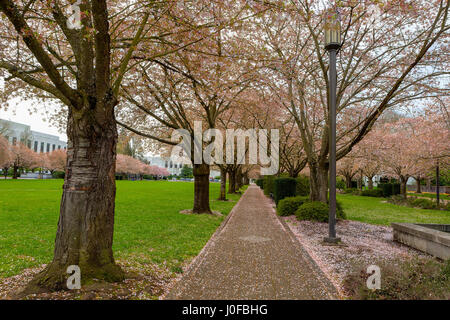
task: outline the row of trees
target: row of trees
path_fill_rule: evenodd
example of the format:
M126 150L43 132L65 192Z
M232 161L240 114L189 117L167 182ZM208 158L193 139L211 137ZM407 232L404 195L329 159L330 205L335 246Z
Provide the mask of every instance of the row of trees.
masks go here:
M122 154L118 154L117 156L115 173L118 173L132 175L139 175L141 179L143 175L149 175L157 177L166 177L170 174L167 169L156 166L152 166L145 163L131 156Z
M58 113L67 129L69 142L67 166L53 260L32 284L54 290L63 288L67 265L78 264L83 271L83 278L123 279L124 273L115 263L112 250L114 212L117 124L168 147L176 143L169 138L174 130L182 129L194 140L194 120L203 120L203 129L283 128L282 167L296 175L302 166L309 166L312 200L327 201L328 149L328 70L326 52L321 44L323 18L331 8L312 0L288 1L235 1L209 0L187 1L173 0L152 2L136 0L131 1L83 0L80 5L79 28L70 27L66 4L61 1L22 1L0 0L0 10L6 18L0 21L0 75L6 80L0 96L4 102L15 96L59 101L62 111ZM338 159L345 157L370 131L385 110L421 98L438 99L444 94L439 78L448 75L447 45L449 0L339 1L344 39L338 66ZM194 164L194 212L209 212L209 164L203 162ZM244 168L237 163L219 169L229 173L230 181L241 175Z
M0 168L1 168L6 179L10 167L13 171L13 177L15 180L18 176L20 171L26 169L36 170L37 168L40 172L45 171L50 171L51 174L55 171L65 171L66 163L66 151L62 149L47 153L36 153L21 143L17 143L16 145L10 145L4 137L0 135Z
M406 198L406 185L409 178L413 177L417 182L417 191L420 192L420 182L434 174L434 168L439 164L444 167L450 166L450 129L448 119L444 114L431 107L423 110L420 115L392 119L376 125L370 133L344 158L338 162L338 173L345 178L347 187L351 187L351 181L355 175L359 178L363 176L367 177L369 190L373 188L372 180L376 175L397 178L401 185L401 192Z

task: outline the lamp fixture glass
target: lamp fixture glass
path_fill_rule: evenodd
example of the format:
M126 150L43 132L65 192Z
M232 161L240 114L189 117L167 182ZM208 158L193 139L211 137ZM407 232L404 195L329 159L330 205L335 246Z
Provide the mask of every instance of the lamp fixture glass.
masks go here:
M330 15L326 17L325 26L324 25L325 43L325 47L327 50L340 48L341 44L341 33L340 22L338 17L336 12L336 14Z

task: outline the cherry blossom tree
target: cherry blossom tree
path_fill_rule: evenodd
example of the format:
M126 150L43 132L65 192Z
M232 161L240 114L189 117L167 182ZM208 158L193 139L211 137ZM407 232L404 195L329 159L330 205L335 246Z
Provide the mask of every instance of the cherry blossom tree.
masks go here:
M9 167L12 165L12 155L10 146L8 141L1 134L0 136L0 168L2 168L5 179L6 179L8 172Z
M124 273L114 260L112 248L115 200L115 170L117 131L114 111L120 100L119 94L122 82L127 81L127 74L131 72L134 58L144 53L150 58L160 57L188 46L186 34L193 30L209 27L196 19L204 1L198 1L199 6L193 9L187 3L169 0L164 2L87 0L77 1L74 5L80 10L69 11L68 2L56 1L22 1L0 0L0 11L3 16L0 22L0 76L6 80L0 96L4 101L14 97L56 101L62 106L58 115L66 115L67 133L68 138L67 165L53 260L32 282L28 288L30 292L43 287L52 290L64 289L67 266L77 264L83 271L83 281L96 278L112 281L124 279Z
M340 12L343 42L338 61L337 116L337 159L343 158L359 143L372 128L384 111L411 101L449 95L441 83L443 77L448 76L449 64L446 42L449 36L448 14L450 1L395 1L339 1L337 5ZM303 0L276 6L255 23L254 36L250 39L259 54L252 53L254 59L259 59L265 66L261 75L265 82L280 98L280 102L293 116L301 134L302 143L310 171L311 195L312 200L327 202L329 135L328 91L329 87L327 53L323 46L323 20L330 10L321 1Z
M55 150L51 152L46 154L49 161L47 168L52 174L55 171L65 171L67 160L67 152L62 149L58 149L60 150Z

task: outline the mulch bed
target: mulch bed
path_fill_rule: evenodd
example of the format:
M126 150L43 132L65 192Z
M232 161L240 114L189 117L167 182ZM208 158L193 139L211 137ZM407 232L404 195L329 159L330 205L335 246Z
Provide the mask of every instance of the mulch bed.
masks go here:
M349 296L344 289L343 282L346 276L354 272L357 272L371 265L376 265L382 261L395 264L408 259L416 257L429 257L429 256L416 250L393 241L392 228L385 226L374 225L355 221L338 221L336 228L338 237L342 239L342 245L336 246L327 245L323 243L323 238L328 236L328 224L324 223L307 221L300 221L296 220L295 216L284 217L289 227L300 242L322 270L335 286L343 297Z

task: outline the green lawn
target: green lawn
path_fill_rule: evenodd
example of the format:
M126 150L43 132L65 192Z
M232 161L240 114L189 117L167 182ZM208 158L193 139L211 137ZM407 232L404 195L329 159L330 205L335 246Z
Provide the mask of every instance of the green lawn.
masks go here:
M408 196L413 196L429 198L436 199L436 193L408 193ZM440 194L440 199L450 200L450 195L446 194Z
M179 210L192 208L193 196L193 182L143 181L117 181L116 216L114 240L113 247L116 259L132 260L141 263L154 262L167 265L174 271L179 271L183 261L197 255L224 218L205 215L190 215L180 214ZM20 273L23 269L47 263L51 260L59 213L59 205L62 192L62 180L0 180L0 277L7 277ZM211 208L228 215L240 195L227 195L232 201L225 202L215 201L219 194L220 183L211 183Z
M374 224L388 225L392 222L415 223L439 223L450 224L450 211L445 211L431 210L406 207L387 203L385 198L366 197L347 194L338 194L337 198L342 204L348 219Z

